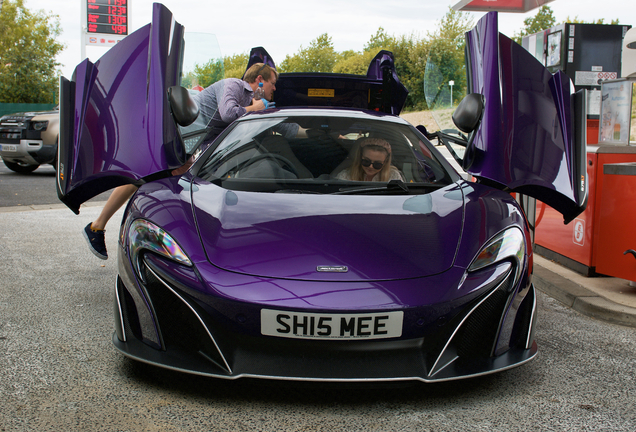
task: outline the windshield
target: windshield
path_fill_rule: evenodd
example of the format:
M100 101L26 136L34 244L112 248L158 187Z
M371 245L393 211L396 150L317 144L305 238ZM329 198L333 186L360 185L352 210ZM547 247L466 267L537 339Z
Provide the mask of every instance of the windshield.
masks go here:
M191 95L195 95L215 82L224 78L224 64L216 35L207 33L195 33L185 32L184 37L184 52L182 65L181 86L186 88ZM186 127L180 127L183 140L188 154L192 153L206 127L201 118L197 118L194 123Z
M437 125L437 129L447 134L456 136L466 141L466 137L461 134L452 120L452 116L458 104L466 94L467 87L465 61L445 62L436 51L432 51L427 61L424 76L424 93L429 111ZM465 146L450 139L448 144L459 158L463 158L465 151ZM463 168L453 162L454 167L461 172Z
M409 125L375 119L333 116L306 116L300 116L256 118L237 122L216 147L208 151L198 172L199 179L218 184L227 189L260 192L315 193L423 193L430 189L447 185L456 180L456 175L428 141L416 129Z

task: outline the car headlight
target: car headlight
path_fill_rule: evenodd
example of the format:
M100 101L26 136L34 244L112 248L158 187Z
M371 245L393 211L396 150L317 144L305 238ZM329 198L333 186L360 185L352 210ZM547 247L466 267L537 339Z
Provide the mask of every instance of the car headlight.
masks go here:
M48 121L35 121L37 122L32 122L31 125L32 129L39 131L43 131L47 129L48 125Z
M522 232L517 228L510 228L493 237L484 247L471 264L468 269L469 272L475 271L506 259L512 259L516 260L516 269L515 281L518 280L523 269L525 250L525 240Z
M187 266L192 266L192 263L185 253L173 238L161 228L149 221L142 219L137 219L131 223L128 232L128 242L131 261L136 268L138 276L142 277L139 255L142 250L147 250Z

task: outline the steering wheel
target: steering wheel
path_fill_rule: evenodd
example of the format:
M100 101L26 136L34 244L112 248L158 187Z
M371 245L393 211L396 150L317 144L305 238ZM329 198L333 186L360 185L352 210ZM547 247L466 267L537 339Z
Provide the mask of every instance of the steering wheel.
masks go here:
M289 160L282 156L274 153L264 153L248 160L241 166L240 171L264 159L269 159L273 160L283 169L290 172L298 178L300 177L295 167Z

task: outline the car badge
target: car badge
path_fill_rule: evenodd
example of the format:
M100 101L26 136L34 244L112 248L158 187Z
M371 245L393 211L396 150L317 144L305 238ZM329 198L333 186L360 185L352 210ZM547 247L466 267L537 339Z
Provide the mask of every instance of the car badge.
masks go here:
M321 266L317 266L317 271L320 272L348 272L348 267L346 266L337 266L323 265L319 265Z

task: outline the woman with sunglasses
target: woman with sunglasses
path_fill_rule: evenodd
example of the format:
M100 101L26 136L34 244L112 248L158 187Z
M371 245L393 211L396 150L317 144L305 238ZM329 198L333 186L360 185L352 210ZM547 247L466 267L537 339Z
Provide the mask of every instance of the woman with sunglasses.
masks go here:
M387 182L391 180L404 180L403 176L397 168L391 164L391 146L386 140L378 138L363 138L359 143L353 162L351 167L340 172L336 177L337 179L359 181L372 181Z

